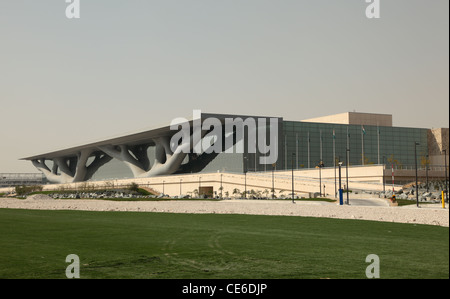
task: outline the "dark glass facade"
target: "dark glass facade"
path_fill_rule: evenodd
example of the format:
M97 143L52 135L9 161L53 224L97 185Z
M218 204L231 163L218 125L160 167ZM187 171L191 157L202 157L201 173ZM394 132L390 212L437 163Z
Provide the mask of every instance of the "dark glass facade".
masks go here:
M389 165L393 164L397 167L404 168L411 168L415 163L415 142L420 143L417 147L417 157L419 165L421 160L425 158L428 152L427 137L427 129L416 128L350 125L283 121L283 136L282 148L283 168L288 169L295 168L315 168L322 160L325 167L334 167L334 156L345 163L347 144L349 149L349 165L385 164Z

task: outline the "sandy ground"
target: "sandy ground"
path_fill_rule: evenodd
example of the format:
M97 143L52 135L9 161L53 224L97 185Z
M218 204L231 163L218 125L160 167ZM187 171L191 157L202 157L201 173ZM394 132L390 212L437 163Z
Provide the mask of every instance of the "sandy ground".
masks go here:
M51 199L46 196L41 195L24 199L0 198L0 208L27 209L60 210L112 211L162 212L173 213L206 213L229 214L274 215L318 217L349 219L360 219L378 221L435 225L449 227L449 208L444 209L438 204L422 205L419 209L415 205L402 207L376 206L358 206L346 205L340 206L334 203L320 202L296 202L294 205L291 201L253 200L194 201L128 201L86 200L81 199L73 200L64 199L60 200Z

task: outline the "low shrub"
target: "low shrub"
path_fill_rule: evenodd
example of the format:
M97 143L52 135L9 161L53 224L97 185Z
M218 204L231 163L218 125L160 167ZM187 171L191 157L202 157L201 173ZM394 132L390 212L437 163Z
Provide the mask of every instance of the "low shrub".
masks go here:
M16 186L15 188L16 194L20 196L28 194L32 192L42 191L43 190L43 186L39 185L32 185L30 186L22 185L20 186Z

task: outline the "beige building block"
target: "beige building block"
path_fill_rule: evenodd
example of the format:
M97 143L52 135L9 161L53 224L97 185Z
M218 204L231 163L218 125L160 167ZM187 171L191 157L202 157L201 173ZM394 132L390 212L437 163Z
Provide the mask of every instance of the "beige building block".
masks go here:
M449 128L438 128L436 129L429 129L427 138L428 136L429 161L431 166L437 166L444 165L445 163L444 153L443 150L447 150L446 159L447 157L447 166L449 162Z
M361 125L386 126L391 127L393 124L392 115L388 114L375 114L371 113L349 112L338 114L302 120L304 122L329 123L338 124Z

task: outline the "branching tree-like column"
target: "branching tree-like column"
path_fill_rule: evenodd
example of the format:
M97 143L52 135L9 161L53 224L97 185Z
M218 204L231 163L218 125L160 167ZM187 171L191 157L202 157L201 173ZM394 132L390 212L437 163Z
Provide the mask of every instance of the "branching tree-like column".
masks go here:
M186 136L189 142L184 141L178 145L173 144L171 149L171 137L167 136L153 139L155 146L155 157L154 164L150 165L149 159L147 153L148 145L129 146L127 145L112 145L100 146L98 149L110 156L123 162L128 166L136 178L143 177L151 177L161 175L168 175L176 173L184 173L194 171L200 171L208 163L216 157L218 153L228 149L227 145L231 147L236 144L235 136L235 132L226 136L224 129L219 132L213 133L209 130L203 130L199 132L200 128L193 128L189 136ZM199 144L208 133L210 138L214 137L215 141L214 144L218 143L217 152L197 153L192 153L193 148ZM189 160L187 164L182 165L183 160L189 155ZM196 133L200 138L200 140L193 140ZM207 146L203 144L203 147Z
M150 165L149 159L147 155L148 146L130 147L126 145L114 146L110 145L104 146L100 146L99 149L108 155L125 163L130 169L135 177L148 177L171 174L177 171L189 151L192 148L191 143L184 143L180 145L173 152L170 146L170 137L162 137L154 139L155 147L155 161L154 165Z
M34 166L44 174L48 181L55 183L69 183L89 180L97 170L113 158L105 154L97 153L95 156L93 161L87 166L88 159L92 154L94 150L83 150L78 153L76 157L62 157L54 158L52 170L46 165L46 159L34 160L32 162ZM58 175L58 169L60 173Z
M148 146L139 150L135 148L130 148L126 145L113 146L111 145L104 146L100 146L99 149L108 155L114 158L123 162L130 168L132 172L134 177L139 177L147 171L146 168L151 166L150 165L146 152ZM143 153L145 149L145 156Z
M237 140L234 140L235 132L226 136L224 130L210 134L208 137L209 142L213 142L208 146L218 145L214 150L209 149L207 144L202 144L201 148L205 147L206 151L199 153L193 153L193 148L203 142L203 139L207 133L211 133L211 130L202 131L198 128L193 128L189 135L188 133L180 144L171 144L171 137L167 136L163 137L158 137L144 144L132 145L106 145L95 148L81 150L76 156L57 157L52 159L53 165L51 170L46 164L46 158L32 160L33 165L45 175L48 181L55 183L69 183L89 180L99 168L114 158L125 163L131 170L135 178L150 177L161 175L168 175L176 173L183 173L195 171L200 171L224 149L226 150L236 144ZM151 165L147 150L151 144L155 144L155 157L153 165ZM183 161L189 154L189 159L188 163L182 165ZM93 161L87 166L89 157L94 157ZM194 136L199 139L194 140Z

